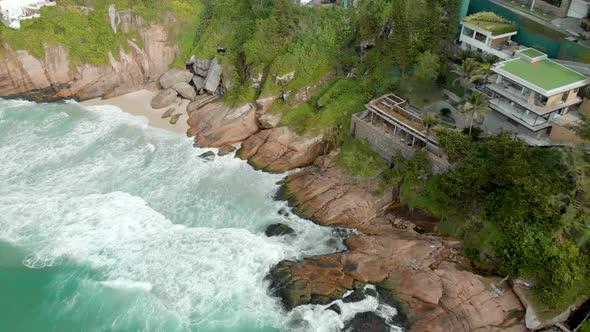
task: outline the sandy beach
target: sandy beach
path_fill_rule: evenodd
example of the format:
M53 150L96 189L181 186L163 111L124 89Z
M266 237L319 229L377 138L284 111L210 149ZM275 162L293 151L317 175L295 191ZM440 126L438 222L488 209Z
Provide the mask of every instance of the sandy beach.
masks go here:
M89 106L112 105L118 107L125 112L139 116L143 116L149 119L148 124L153 127L161 128L181 135L185 135L189 127L187 123L188 118L186 112L186 108L189 102L183 99L180 104L174 103L168 107L160 109L153 109L150 105L152 99L159 91L141 90L113 98L105 99L97 98L80 103L85 106ZM170 108L176 108L175 114L181 114L176 124L170 124L170 118L161 118L162 114Z

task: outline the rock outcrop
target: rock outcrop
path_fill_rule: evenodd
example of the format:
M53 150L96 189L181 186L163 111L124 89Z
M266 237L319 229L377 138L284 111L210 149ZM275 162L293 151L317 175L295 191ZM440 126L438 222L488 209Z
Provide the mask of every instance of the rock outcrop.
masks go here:
M180 96L181 96L186 99L190 100L194 100L195 99L197 94L195 90L192 86L187 83L183 82L178 82L172 86L172 89L176 90Z
M282 193L283 197L289 200L297 212L312 219L321 224L347 227L361 230L365 235L353 235L345 241L348 251L296 261L281 261L269 274L273 292L279 297L286 308L309 303L326 303L339 298L358 283L370 283L394 290L397 297L404 302L412 324L412 331L526 331L522 320L524 313L522 305L508 284L496 278L485 278L468 271L465 259L460 255L457 241L446 240L430 235L421 235L410 229L397 229L387 218L381 217L383 210L391 200L392 192L374 196L374 184L369 180L361 180L343 176L334 162L336 153L317 158L316 166L288 177Z
M266 129L270 129L274 128L278 125L282 118L282 113L265 113L259 117L259 121L262 127Z
M151 100L151 107L155 109L159 109L164 108L169 106L176 101L177 95L177 91L173 89L170 88L163 90Z
M222 68L215 57L210 64L205 81L205 85L204 89L208 92L214 94L219 86L221 80Z
M67 50L60 46L45 46L45 58L36 58L26 51L14 50L6 43L2 44L3 54L0 58L0 96L10 97L17 96L43 100L58 98L75 97L81 100L90 99L98 97L112 97L145 88L152 89L156 87L156 81L169 67L178 51L175 46L169 45L166 32L163 27L154 26L139 31L144 46L141 50L134 41L128 40L130 52L119 51L119 61L110 53L110 65L72 64Z
M195 143L202 147L220 147L225 145L243 141L255 133L259 130L258 123L256 118L255 109L252 104L247 104L236 108L225 105L221 102L215 99L208 99L208 96L204 96L188 105L187 110L189 117L188 123L190 127L189 132L190 136L195 136Z
M161 76L159 80L160 86L164 89L168 89L179 83L187 83L191 81L193 77L192 73L186 70L176 69L170 69Z
M288 127L280 127L276 128L263 130L248 138L243 144L238 157L244 159L248 159L251 164L258 168L273 171L280 172L310 165L315 161L315 159L325 152L325 144L322 136L313 137L305 136L301 136L293 132Z

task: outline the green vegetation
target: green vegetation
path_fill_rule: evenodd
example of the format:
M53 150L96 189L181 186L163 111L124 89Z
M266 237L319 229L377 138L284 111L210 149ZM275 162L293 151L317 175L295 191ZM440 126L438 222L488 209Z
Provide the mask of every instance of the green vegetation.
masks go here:
M514 24L492 12L479 12L466 17L465 17L463 21L472 25L476 26L492 33L492 35L501 35L507 33L518 31L518 27Z
M465 253L480 270L527 278L534 282L534 293L536 302L547 310L555 309L554 313L561 311L574 301L590 297L590 290L587 286L590 281L590 261L586 244L588 233L574 235L573 230L587 229L589 210L577 210L572 203L576 198L576 190L588 185L587 173L590 168L590 162L578 152L551 149L529 148L519 141L515 141L507 134L491 137L487 142L478 142L461 133L442 130L437 135L454 167L448 173L420 179L412 176L406 177L402 187L402 197L410 207L419 207L442 219L437 227L439 232L463 239ZM499 271L494 266L495 262L500 263Z
M590 321L586 321L580 328L578 331L581 332L590 332Z
M337 161L338 164L348 170L348 175L359 177L372 177L378 175L386 166L383 159L371 150L368 142L355 140L355 139L350 138L345 141Z
M171 13L179 22L193 26L189 22L194 22L202 10L202 6L195 4L188 0L167 0L157 1L119 0L107 2L97 2L92 10L87 11L82 7L86 1L80 0L59 1L59 6L41 8L41 18L21 22L22 27L18 30L13 30L0 25L0 39L8 43L14 49L20 49L27 50L36 57L44 59L45 55L45 45L56 46L60 45L68 49L70 58L74 64L86 63L97 64L107 64L109 60L108 53L112 52L113 56L118 60L120 47L128 52L129 46L126 40L132 40L142 47L142 39L137 30L133 27L129 33L118 31L116 35L111 28L108 16L108 6L113 2L118 10L131 9L134 14L141 15L146 20L147 24L166 21L164 13ZM182 44L186 44L187 34L171 24L169 26L172 38L180 41L180 49L184 51Z
M531 48L518 52L520 53L527 56L531 58L534 58L539 57L545 55L545 54L533 48Z
M518 59L514 59L503 64L500 69L519 78L537 86L547 91L558 88L587 79L586 77L559 64L548 59L532 63L519 58Z

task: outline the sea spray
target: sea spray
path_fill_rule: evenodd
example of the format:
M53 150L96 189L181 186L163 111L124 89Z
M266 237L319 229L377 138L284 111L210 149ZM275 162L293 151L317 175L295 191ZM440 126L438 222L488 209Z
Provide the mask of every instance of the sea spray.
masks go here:
M255 171L243 161L227 156L207 162L197 156L206 150L193 148L191 139L148 127L146 118L135 117L108 106L82 108L77 103L45 104L0 99L0 244L3 254L0 259L0 325L1 330L46 331L82 330L89 331L263 331L288 330L292 314L282 311L278 299L269 296L264 278L271 266L284 259L295 259L344 250L342 243L330 228L321 227L292 214L280 215L277 211L288 209L285 203L272 200L282 176ZM299 309L318 317L310 330L335 331L342 327L342 319L323 319L316 306ZM265 226L278 222L285 223L295 230L296 236L264 237ZM374 304L356 310L373 310Z

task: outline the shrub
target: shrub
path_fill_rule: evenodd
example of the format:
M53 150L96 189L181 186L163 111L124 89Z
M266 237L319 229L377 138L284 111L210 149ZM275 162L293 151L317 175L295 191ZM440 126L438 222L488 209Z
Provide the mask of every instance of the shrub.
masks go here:
M443 108L440 110L440 114L445 117L447 117L451 114L451 110L448 108Z

